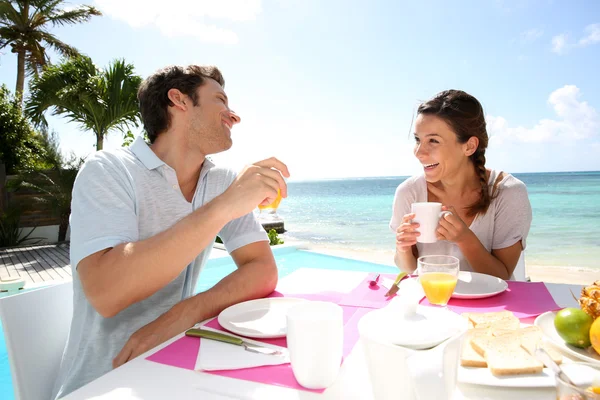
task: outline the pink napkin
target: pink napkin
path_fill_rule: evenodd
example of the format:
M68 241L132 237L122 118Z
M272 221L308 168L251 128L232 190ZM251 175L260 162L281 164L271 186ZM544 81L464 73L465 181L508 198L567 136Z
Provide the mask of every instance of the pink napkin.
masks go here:
M447 306L457 313L472 312L493 312L505 310L512 311L517 318L524 319L535 317L545 312L556 310L560 308L556 303L549 292L544 283L540 282L531 283L527 282L508 281L508 289L504 292L496 296L480 299L451 299ZM425 297L419 304L430 305Z
M392 280L392 282L396 279L396 275L388 274L381 274L378 285L370 286L369 282L374 278L375 274L369 274L353 291L343 296L338 304L342 306L348 306L377 309L382 308L389 304L389 303L393 297L387 297L384 295L388 292L389 288L383 286L382 281L384 277Z
M325 390L310 390L299 385L294 377L290 363L281 365L265 366L244 369L221 371L211 371L207 373L261 383L320 393ZM201 349L201 343L203 339L193 338L184 336L162 349L148 357L148 360L177 367L194 370L198 353ZM357 324L361 317L371 310L352 307L342 307L344 323L344 349L343 354L344 358L348 355L358 340L359 336ZM265 339L260 341L281 346L287 347L286 339ZM217 329L223 330L216 318L206 324L208 326ZM293 297L304 297L295 295ZM316 297L311 300L318 300Z

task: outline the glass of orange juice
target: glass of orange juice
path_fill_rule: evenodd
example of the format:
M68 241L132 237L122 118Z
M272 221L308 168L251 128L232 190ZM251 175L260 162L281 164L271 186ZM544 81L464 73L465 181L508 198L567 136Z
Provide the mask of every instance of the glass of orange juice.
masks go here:
M281 189L278 189L276 198L270 204L264 205L257 205L260 211L259 218L262 219L275 220L279 218L276 211L282 199L281 193Z
M457 283L459 271L459 261L456 257L441 255L433 255L429 256L423 256L418 258L418 269L419 280L429 303L433 305L446 306L453 293Z

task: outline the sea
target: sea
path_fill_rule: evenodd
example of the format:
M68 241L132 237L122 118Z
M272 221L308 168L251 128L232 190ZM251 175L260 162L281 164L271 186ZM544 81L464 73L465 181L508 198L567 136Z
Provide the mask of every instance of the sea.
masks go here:
M408 177L401 176L301 181L289 181L288 186L288 197L281 202L277 214L284 220L286 232L283 237L313 244L352 250L362 250L393 251L395 244L395 235L389 228L395 189ZM533 212L533 221L527 241L526 260L527 265L596 268L600 271L600 171L588 172L519 173L512 174L526 184Z

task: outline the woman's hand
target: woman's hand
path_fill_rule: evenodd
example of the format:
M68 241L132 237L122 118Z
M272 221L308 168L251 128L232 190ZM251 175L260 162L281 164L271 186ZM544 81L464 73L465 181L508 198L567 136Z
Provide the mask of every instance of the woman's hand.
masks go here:
M444 240L458 244L468 238L473 233L460 217L453 207L442 206L442 211L450 211L452 214L446 214L440 219L436 234L438 240Z
M396 240L396 249L398 252L405 253L411 251L412 246L417 244L417 237L421 234L415 230L419 227L419 223L412 223L412 219L415 217L415 213L405 214L402 220L402 224L398 227L397 231Z

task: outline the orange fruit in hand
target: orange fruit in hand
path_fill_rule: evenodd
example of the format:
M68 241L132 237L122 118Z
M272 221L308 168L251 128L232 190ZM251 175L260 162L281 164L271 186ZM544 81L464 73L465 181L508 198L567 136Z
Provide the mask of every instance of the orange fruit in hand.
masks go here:
M591 344L595 351L599 354L600 354L600 318L597 318L593 323L590 329L590 338Z

